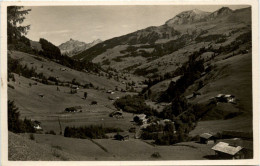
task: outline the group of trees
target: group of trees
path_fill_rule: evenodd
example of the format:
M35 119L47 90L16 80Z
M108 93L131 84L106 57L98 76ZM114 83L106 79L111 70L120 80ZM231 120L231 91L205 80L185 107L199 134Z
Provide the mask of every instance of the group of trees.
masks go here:
M51 43L52 42L47 41L46 39L40 38L39 43L40 43L43 50L44 51L39 51L39 54L50 59L61 59L61 53L59 48Z
M194 81L200 78L202 72L204 72L204 64L203 66L204 60L202 59L197 61L191 58L187 64L188 64L183 74L180 79L175 82L172 81L169 86L167 90L160 96L159 101L161 102L163 101L168 102L172 101L175 97L179 96L184 93L187 87L194 83Z
M26 119L22 120L20 118L20 114L18 110L19 110L14 103L14 101L12 101L8 100L8 130L13 132L16 133L22 133L27 132L32 133L36 132L34 128L33 123L31 120L24 118Z
M159 71L158 70L157 68L150 69L144 68L139 68L135 70L134 73L135 74L141 76L146 76L151 73L155 73Z
M147 105L146 104L144 98L141 96L134 95L132 96L128 95L123 97L119 99L117 99L114 103L115 107L119 109L122 109L123 111L137 114L141 114L143 113L147 115L157 115L157 111L156 110L152 108Z
M225 41L226 40L226 36L221 34L212 34L214 35L209 35L202 37L203 36L199 36L196 38L194 39L198 42L207 42L216 41L216 43L220 43Z
M122 132L123 130L119 128L110 127L96 126L90 125L92 126L78 127L66 127L64 131L64 137L80 138L83 139L89 138L93 139L97 139L108 138L106 135L106 133L111 133Z

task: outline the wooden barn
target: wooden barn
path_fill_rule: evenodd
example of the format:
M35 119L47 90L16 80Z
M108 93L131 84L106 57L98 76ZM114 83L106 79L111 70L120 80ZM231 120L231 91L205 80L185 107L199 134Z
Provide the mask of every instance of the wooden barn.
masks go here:
M204 133L200 135L200 143L205 144L214 144L215 142L215 137L212 135L208 133Z
M243 149L243 147L239 146L232 146L227 143L223 142L221 142L217 143L214 147L213 145L212 150L214 150L216 155L219 157L217 158L226 159L244 159L245 157Z

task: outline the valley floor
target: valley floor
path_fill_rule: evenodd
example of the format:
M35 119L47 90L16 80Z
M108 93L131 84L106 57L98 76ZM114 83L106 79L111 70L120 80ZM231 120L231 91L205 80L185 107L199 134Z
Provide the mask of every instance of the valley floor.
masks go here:
M70 94L70 88L65 86L59 86L59 92L56 85L46 85L24 77L14 74L16 81L9 81L9 84L15 88L8 88L8 100L14 100L16 105L19 109L22 118L26 117L33 120L39 120L42 124L43 134L34 134L35 140L30 140L28 134L23 134L17 135L9 132L9 160L84 160L88 161L101 160L117 161L128 160L199 160L210 159L215 152L211 149L213 145L200 144L195 142L184 142L169 146L156 146L144 141L140 139L135 139L131 135L129 140L123 141L118 141L111 138L107 139L96 139L92 140L84 139L68 138L58 135L60 132L59 120L61 123L63 133L66 126L77 126L100 125L108 127L117 127L122 129L127 132L132 127L136 127L133 122L134 114L122 112L124 118L118 119L114 117L109 117L110 113L116 110L113 104L114 100L109 99L109 97L120 97L134 93L128 92L115 91L115 94L109 94L106 90L94 89L86 89L80 88L76 94ZM250 73L251 69L251 54L246 54L233 57L216 64L219 68L230 72L218 73L214 73L211 79L215 79L219 81L210 80L208 84L201 89L202 95L190 102L204 102L218 93L233 93L240 101L239 107L218 104L219 109L230 110L242 110L246 114L231 119L223 120L214 120L200 121L197 126L189 135L194 136L199 135L205 132L214 133L227 130L244 131L251 131L252 127L251 82L249 81L251 77ZM89 81L95 83L100 87L108 85L108 89L114 89L116 86L121 87L126 86L118 82L105 80L107 78L90 75L85 73L72 70L67 72L69 75L59 69L62 67L57 65L53 62L49 63L35 60L31 55L26 54L22 54L25 59L29 62L28 65L37 66L40 71L49 74L48 76L57 76L64 81L71 81L74 75L78 77L76 79L84 83ZM82 112L65 113L64 109L76 106L82 106ZM158 151L160 158L154 158L150 156ZM44 134L52 129L57 135ZM91 105L91 101L97 101L97 105ZM83 98L85 92L88 93L87 99ZM240 83L232 85L232 80ZM48 72L47 70L53 69L54 73ZM187 93L192 93L192 88ZM44 68L40 68L43 62ZM159 105L154 105L155 109ZM224 83L229 86L223 86ZM17 54L12 56L19 56Z

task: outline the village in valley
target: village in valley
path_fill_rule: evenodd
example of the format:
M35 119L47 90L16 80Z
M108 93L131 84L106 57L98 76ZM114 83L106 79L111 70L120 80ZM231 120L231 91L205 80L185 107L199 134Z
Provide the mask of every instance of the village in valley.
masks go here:
M245 6L235 9L227 7L220 7L216 11L206 12L197 9L191 10L184 10L160 26L153 26L120 36L115 36L104 41L98 40L88 43L72 39L59 45L55 45L47 38L34 41L24 34L31 31L24 25L21 31L15 22L20 19L25 21L32 11L45 7L30 7L8 6L8 53L8 154L9 160L19 161L58 160L65 161L70 160L74 161L173 160L220 160L253 159L253 140L252 71L252 46L251 7ZM65 10L68 6L54 9L58 11ZM74 9L81 11L83 7ZM31 27L36 26L32 22Z

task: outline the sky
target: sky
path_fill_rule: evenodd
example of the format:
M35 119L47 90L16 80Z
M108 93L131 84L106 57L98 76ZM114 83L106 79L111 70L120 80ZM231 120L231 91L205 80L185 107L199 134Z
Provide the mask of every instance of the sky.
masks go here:
M98 39L104 40L123 35L151 26L156 26L163 25L168 20L183 11L197 9L204 11L211 12L215 11L222 7L221 5L193 6L189 5L183 6L175 6L171 5L163 6L155 6L151 5L142 6L137 6L29 6L24 9L30 8L31 10L29 14L25 16L26 18L23 23L23 25L30 25L30 29L26 36L33 41L39 41L39 38L44 38L57 46L71 39L82 41L88 43ZM237 9L246 7L248 6L234 5L232 6L225 6L234 10Z

